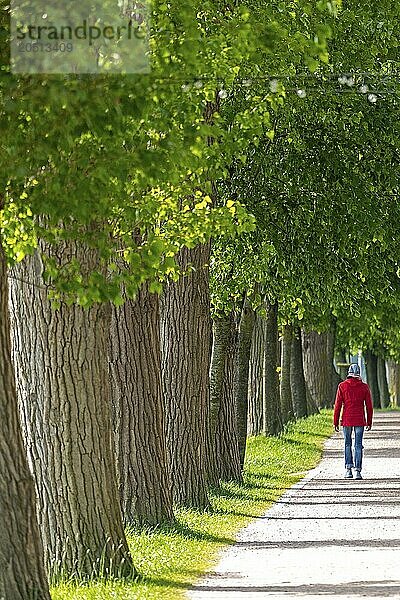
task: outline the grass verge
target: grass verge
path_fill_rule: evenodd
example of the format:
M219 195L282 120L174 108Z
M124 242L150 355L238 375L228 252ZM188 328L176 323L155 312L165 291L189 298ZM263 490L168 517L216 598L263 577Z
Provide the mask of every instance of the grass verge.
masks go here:
M245 526L254 518L262 514L292 485L301 479L309 469L313 468L320 459L324 440L332 433L332 410L321 413L289 425L284 433L278 438L255 437L248 440L244 481L242 485L225 482L220 490L215 490L211 495L212 510L205 512L180 509L177 513L177 524L173 527L166 527L128 532L128 539L134 563L143 578L138 582L99 581L80 585L66 582L52 589L52 600L153 600L158 599L179 600L194 581L217 562L219 550L225 545L233 543L238 530Z

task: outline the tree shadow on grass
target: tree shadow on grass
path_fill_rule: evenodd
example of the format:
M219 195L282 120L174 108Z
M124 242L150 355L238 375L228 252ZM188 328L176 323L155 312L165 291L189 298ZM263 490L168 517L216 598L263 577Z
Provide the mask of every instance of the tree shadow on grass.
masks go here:
M154 577L144 577L141 581L141 583L162 587L176 589L184 590L188 590L192 588L194 584L191 582L184 582L166 579L161 577L160 578ZM183 570L179 572L183 575L186 575L192 579L198 579L204 575L204 571L198 570Z
M261 498L256 492L252 493L251 491L255 487L249 484L243 492L239 489L236 490L227 488L221 488L217 490L213 491L213 496L216 498L231 500L235 501L242 500L254 503L263 503L276 500L279 495L267 496L267 498L264 494ZM255 489L262 490L267 490L268 488L259 487ZM276 488L269 488L272 489Z
M234 540L228 538L197 530L176 519L173 523L165 523L153 526L135 527L134 526L126 528L126 534L129 540L129 535L140 535L142 532L148 534L149 536L162 534L175 536L178 535L184 539L200 541L206 541L221 544L231 544ZM203 511L198 511L198 515L205 514L212 514L217 511L211 508ZM196 512L193 508L192 512Z
M221 515L227 515L227 514L235 516L253 519L259 519L264 517L264 514L260 515L261 514L252 514L238 511L234 510L227 512L226 512L222 510L221 511L217 511L215 512L220 512ZM236 543L234 539L232 543ZM268 508L266 508L267 512Z
M256 489L261 490L265 492L269 489L271 493L260 497L255 494L248 493L241 493L239 489L221 488L213 491L213 495L217 500L222 498L233 502L238 501L245 500L253 504L265 505L265 511L268 510L268 506L278 501L287 490L287 487L266 488L265 486L256 486ZM237 509L233 507L225 509L223 508L214 508L208 510L214 514L239 516L253 519L260 518L260 513L256 514L251 514L243 510L244 507L239 506ZM255 487L251 483L240 487L245 487L250 490Z
M294 439L290 437L285 437L284 440L286 444L286 442L288 443L296 446L300 448L305 446L310 447L314 449L320 449L320 445L314 442L308 442L295 439ZM325 437L327 436L322 436Z
M297 435L298 434L302 434L314 437L316 437L325 439L330 436L328 436L324 434L313 432L301 430L296 430ZM282 438L285 439L286 439L286 437Z
M252 489L261 491L266 492L270 491L271 492L284 492L287 488L287 486L283 487L282 485L269 485L251 482L252 481L248 481L243 484L244 488L248 489ZM293 483L289 482L288 486L293 485L291 484ZM265 500L269 500L268 496ZM295 483L296 480L292 482ZM281 479L280 482L281 484Z
M270 489L285 490L289 486L298 481L298 477L289 474L285 474L278 476L266 473L262 473L247 471L245 475L245 479L241 486L242 487L262 487L265 489ZM258 484L254 484L254 480L256 480ZM264 481L267 483L259 484Z
M164 525L162 528L162 533L167 533L178 534L186 539L202 541L207 541L216 543L221 544L231 544L234 540L231 538L214 535L206 532L199 531L177 521L174 525Z
M250 489L256 489L272 494L276 497L280 495L286 491L304 477L298 477L293 476L285 478L283 485L282 482L282 478L276 481L276 483L271 482L266 485L254 484L251 480L246 482L246 486ZM266 499L269 500L268 496Z

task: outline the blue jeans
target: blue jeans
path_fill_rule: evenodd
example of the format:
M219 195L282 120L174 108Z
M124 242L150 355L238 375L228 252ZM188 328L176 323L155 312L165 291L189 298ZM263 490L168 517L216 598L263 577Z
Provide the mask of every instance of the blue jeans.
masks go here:
M363 448L362 443L364 430L364 426L344 427L343 428L343 432L345 444L345 468L347 469L354 468L360 472L362 468L362 452ZM354 455L354 461L353 463L352 441L352 437L353 429L355 434Z

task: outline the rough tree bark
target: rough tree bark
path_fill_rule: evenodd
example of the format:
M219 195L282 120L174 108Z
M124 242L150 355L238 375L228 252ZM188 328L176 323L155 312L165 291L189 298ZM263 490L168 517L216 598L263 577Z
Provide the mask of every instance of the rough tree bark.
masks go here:
M186 271L191 264L193 269L188 275L166 285L161 301L161 332L162 378L167 420L167 450L169 454L174 501L179 504L201 508L208 507L206 472L206 455L209 408L210 379L209 374L211 356L212 330L210 311L209 282L209 266L210 244L198 246L192 249L182 248L177 257L181 270Z
M392 402L394 406L400 406L400 364L394 361L390 360L388 363L388 378L389 390Z
M280 394L282 421L283 425L294 420L294 415L292 393L290 380L291 360L291 356L293 336L293 329L291 325L284 325L283 327L281 345L281 363L280 386Z
M110 319L110 306L96 305L88 309L62 303L59 309L52 310L42 276L43 264L38 252L13 268L10 283L11 312L13 323L13 356L16 368L22 426L30 467L34 475L38 500L38 517L45 550L45 562L52 575L91 577L102 573L106 575L132 574L133 570L122 522L116 478L115 452L111 426L109 381L107 360ZM66 264L76 257L88 273L98 265L96 253L76 243L66 242L51 250L42 245L42 250L56 259L59 265Z
M11 360L10 326L8 310L8 293L6 264L0 237L0 412L1 416L0 423L0 598L12 600L51 600L44 565L43 549L37 519L34 481L30 473L23 444L18 411L14 372Z
M264 384L265 335L266 327L266 323L265 319L257 313L255 319L250 356L249 385L249 390L248 435L259 435L263 429Z
M238 353L237 372L235 385L236 395L236 414L239 445L240 463L242 469L244 465L247 437L248 403L249 371L250 354L255 316L254 311L249 302L245 300L241 316L239 330L239 344Z
M303 361L305 380L312 398L316 405L320 408L331 406L332 384L332 375L327 353L327 333L320 334L315 331L311 331L307 332L302 330Z
M278 351L278 303L266 305L267 312L265 362L265 402L263 410L263 431L265 435L278 435L282 430L282 421L280 404L279 377L277 369L280 362Z
M242 477L236 416L235 393L235 368L237 364L238 342L238 319L233 311L229 314L214 319L214 338L213 355L211 371L211 400L210 439L212 443L209 455L214 457L214 467L213 476L210 482L216 486L220 480L242 482Z
M387 379L386 370L386 363L384 359L378 356L377 361L377 375L379 392L380 400L380 404L381 408L387 408L390 404L390 398Z
M311 395L311 394L306 382L306 389L307 409L308 415L318 414L320 411L318 406L315 401Z
M149 293L148 285L144 284L140 289L135 300L127 300L123 306L112 308L110 353L109 360L115 438L122 513L125 524L142 523L154 524L173 521L172 494L166 447L165 407L161 387L161 369L159 311L159 295Z
M381 408L380 400L380 396L378 384L377 365L377 356L370 350L365 351L365 363L367 375L367 381L371 391L372 399L374 408Z
M308 413L307 406L306 386L304 377L302 353L301 336L301 331L298 326L293 332L291 353L290 380L294 412L296 419L306 417Z

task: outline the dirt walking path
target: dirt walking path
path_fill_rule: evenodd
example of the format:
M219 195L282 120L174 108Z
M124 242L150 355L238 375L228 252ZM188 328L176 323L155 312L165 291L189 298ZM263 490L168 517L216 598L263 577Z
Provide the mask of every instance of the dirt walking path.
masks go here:
M236 544L225 550L216 569L196 584L188 594L189 600L249 598L285 599L292 598L313 599L400 598L400 411L375 415L372 431L364 434L363 481L344 480L343 443L342 434L335 434L327 441L323 458L319 465L281 497L263 517L257 519L239 533Z

